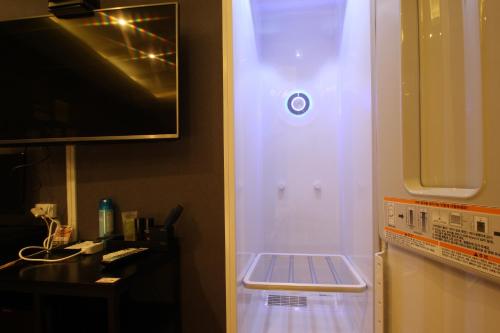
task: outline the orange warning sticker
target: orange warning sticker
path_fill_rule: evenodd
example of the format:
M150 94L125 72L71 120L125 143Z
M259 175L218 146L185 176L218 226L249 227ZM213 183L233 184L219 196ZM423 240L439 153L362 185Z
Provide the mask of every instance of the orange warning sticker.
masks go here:
M385 227L385 236L387 240L395 243L402 246L412 248L433 254L437 253L439 249L438 244L440 242L407 232L402 231L391 227Z
M470 270L480 271L496 279L500 278L500 208L466 204L385 197L384 202L385 221L384 226L384 236L387 241L412 250L451 261Z
M440 241L438 241L421 236L406 232L390 227L384 227L385 235L387 240L402 246L411 248L441 257L470 267L489 274L500 276L500 257L490 255L477 251Z
M489 214L493 214L500 215L500 209L498 208L487 207L483 206L462 204L441 202L436 202L423 200L405 199L396 198L390 197L384 197L385 202L391 202L407 204L411 204L425 206L458 210L473 212L477 212Z

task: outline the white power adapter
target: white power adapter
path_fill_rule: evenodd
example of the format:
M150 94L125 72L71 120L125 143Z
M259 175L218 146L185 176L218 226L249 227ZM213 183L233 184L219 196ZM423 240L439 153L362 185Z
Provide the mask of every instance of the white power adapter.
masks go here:
M64 249L70 249L81 250L82 255L83 254L94 254L99 252L103 250L104 248L104 242L96 242L98 243L91 241L85 241L80 243L78 243L67 247Z

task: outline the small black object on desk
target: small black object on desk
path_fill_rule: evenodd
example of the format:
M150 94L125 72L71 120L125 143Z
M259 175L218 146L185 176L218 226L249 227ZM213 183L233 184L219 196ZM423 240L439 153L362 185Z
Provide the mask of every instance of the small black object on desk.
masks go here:
M153 250L141 257L113 269L105 268L101 263L103 253L88 255L81 255L60 263L40 263L21 262L0 271L0 321L2 325L1 332L77 332L84 331L116 333L121 332L128 332L131 327L141 327L142 323L134 323L130 320L143 320L129 304L138 304L130 298L131 293L154 294L149 290L153 288L155 293L161 293L162 287L171 289L173 303L168 306L174 317L175 326L179 327L178 310L178 247L176 242L172 242L161 251ZM114 241L106 252L114 251L122 247L129 247L128 242ZM160 285L151 281L172 281L171 285ZM103 313L107 314L96 327L92 326ZM159 300L150 300L155 304L151 308L157 308ZM154 276L159 272L170 276ZM157 318L148 318L148 325L154 325L149 322ZM121 325L121 320L125 320L125 325Z
M159 226L154 226L154 218L149 218L139 217L135 219L135 233L137 241L151 241L156 244L159 244L163 246L167 245L170 239L174 238L174 230L173 226L177 223L183 211L183 206L178 205L172 209L167 216L163 225Z
M178 222L181 215L183 211L183 206L178 205L171 210L166 218L163 226L154 227L150 231L150 240L154 242L158 242L164 244L168 244L174 237L174 225Z

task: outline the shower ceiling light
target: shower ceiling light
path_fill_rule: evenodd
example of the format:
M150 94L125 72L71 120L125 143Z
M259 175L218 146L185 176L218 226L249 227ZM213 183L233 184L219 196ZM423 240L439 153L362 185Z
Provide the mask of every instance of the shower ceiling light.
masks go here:
M288 97L287 102L287 108L292 114L297 115L302 115L306 113L310 108L311 104L309 96L303 92L294 92Z

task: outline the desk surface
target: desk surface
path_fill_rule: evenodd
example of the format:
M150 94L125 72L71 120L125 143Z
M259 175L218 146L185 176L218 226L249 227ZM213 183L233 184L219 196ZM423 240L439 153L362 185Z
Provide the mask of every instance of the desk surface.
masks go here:
M123 310L121 300L123 296L129 297L133 290L140 289L142 294L143 287L155 295L163 295L159 290L160 285L167 285L170 280L166 276L163 269L171 264L175 264L173 284L174 310L170 312L173 316L175 325L179 327L178 302L178 246L174 240L167 249L151 249L142 255L121 266L113 267L106 267L101 264L102 255L107 252L90 255L80 255L60 263L42 263L21 261L10 267L0 270L0 291L18 300L20 294L29 295L33 300L33 326L36 332L52 332L51 328L53 323L62 321L66 316L59 316L54 312L53 320L48 320L47 312L54 303L58 304L58 300L52 301L60 296L74 296L78 299L85 298L98 298L106 300L107 308L107 333L120 333L121 320L123 316L119 313ZM103 277L114 277L120 279L113 283L95 283ZM122 244L117 247L108 242L112 251L122 248L136 246L133 244ZM80 320L84 309L80 308L76 315ZM73 314L70 307L68 313ZM156 328L150 332L157 332ZM142 322L139 327L144 327ZM134 321L124 321L130 323Z
M102 255L107 252L103 252L91 255L81 255L59 263L19 262L10 267L0 270L0 288L14 284L18 285L37 284L54 284L60 287L65 285L70 286L91 286L94 288L114 288L120 286L136 274L146 272L167 260L173 251L162 252L154 251L148 251L138 258L135 258L128 263L117 267L106 267L101 264ZM99 283L95 282L104 277L109 277L120 278L114 283Z

